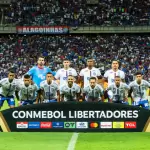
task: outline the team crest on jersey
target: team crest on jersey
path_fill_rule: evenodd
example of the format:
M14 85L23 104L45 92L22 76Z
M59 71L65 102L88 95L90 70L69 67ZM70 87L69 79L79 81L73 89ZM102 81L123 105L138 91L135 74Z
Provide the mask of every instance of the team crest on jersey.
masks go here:
M29 89L30 94L33 90L32 88L29 88Z
M23 91L21 92L26 93L26 90L24 89L21 90Z
M12 84L12 88L15 88L16 85L14 84Z
M96 72L93 72L93 76L96 76Z
M51 89L52 94L55 90L55 88L53 86Z

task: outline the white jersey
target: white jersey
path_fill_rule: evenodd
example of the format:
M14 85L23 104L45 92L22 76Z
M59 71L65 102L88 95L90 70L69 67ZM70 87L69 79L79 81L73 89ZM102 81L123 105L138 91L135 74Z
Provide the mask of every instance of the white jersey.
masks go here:
M71 68L70 68L66 70L63 68L59 69L56 73L55 78L60 80L60 86L61 86L67 83L67 79L69 75L71 75L75 77L77 76L77 73L75 69Z
M86 87L83 89L83 93L86 94L87 101L92 100L96 100L96 98L99 102L101 96L105 95L104 94L103 88L98 84L96 84L96 85L93 90L90 85Z
M125 79L125 73L123 71L119 70L115 72L111 69L109 70L107 70L104 75L105 76L103 77L108 79L108 86L114 83L115 79L115 76L119 76L121 79Z
M78 84L74 83L73 84L73 85L70 89L70 86L69 88L67 84L62 86L60 90L60 94L63 95L64 95L64 101L72 101L77 100L76 94L79 94L81 89L80 88Z
M47 82L47 80L45 80L41 82L40 85L40 89L44 90L44 100L48 100L57 99L57 91L59 90L58 85L55 81L51 81L53 82L49 85Z
M89 81L90 77L96 77L101 76L100 70L97 68L93 67L91 70L87 68L85 68L81 70L79 75L83 77L84 77L84 87L88 86L89 85Z
M109 91L110 90L113 94L112 100L115 101L120 101L125 100L126 96L127 97L126 93L128 92L126 91L130 89L128 85L124 83L121 82L119 87L117 87L115 83L112 84L108 86L107 90Z
M37 85L36 84L30 85L28 87L24 85L24 82L21 86L20 84L20 91L19 92L20 100L35 100L36 98L36 93L38 89Z
M145 80L142 80L142 81L140 85L136 82L136 80L132 82L129 84L129 87L133 90L133 94L132 92L134 100L136 101L143 100L147 100L148 99L147 90L149 87L150 89L150 83Z
M8 78L3 78L5 79L0 80L1 94L2 95L5 97L9 97L14 95L15 91L19 91L19 86L20 84L17 79L15 79L10 83Z

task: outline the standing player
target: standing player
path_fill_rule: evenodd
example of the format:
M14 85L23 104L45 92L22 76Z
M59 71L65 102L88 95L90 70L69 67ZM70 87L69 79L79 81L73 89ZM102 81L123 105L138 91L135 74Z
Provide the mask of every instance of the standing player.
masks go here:
M0 80L1 93L0 94L0 110L1 108L2 107L5 100L7 100L7 102L10 108L14 108L15 106L15 102L14 97L15 93L17 98L18 94L17 96L17 91L19 91L19 84L17 79L15 79L15 74L14 70L10 69L8 74L8 78L3 78L5 79Z
M116 76L115 79L115 83L112 84L108 86L107 90L113 94L111 95L108 94L110 97L109 96L110 102L117 103L128 104L128 96L126 91L130 90L129 89L129 86L126 84L122 82L121 83L121 79L120 76Z
M125 75L123 71L119 70L119 62L117 60L113 60L115 61L112 61L112 69L106 71L104 75L104 80L108 82L108 86L114 83L115 81L115 77L118 76L120 77L123 82L124 82L125 78Z
M145 80L142 79L142 74L141 72L137 72L135 75L136 77L135 81L134 81L129 84L131 91L132 94L131 95L132 104L135 106L140 106L146 109L149 109L149 104L148 100L147 89L149 89L149 96L150 94L150 83Z
M81 70L79 76L80 74L81 86L82 88L84 84L84 88L85 87L89 85L89 80L92 76L93 77L101 78L101 74L99 69L94 67L94 60L91 58L90 57L87 61L87 68L85 68Z
M46 79L46 75L49 71L50 72L54 75L55 75L55 72L52 72L51 69L45 66L44 67L45 62L45 58L42 56L40 56L38 57L37 66L32 67L32 68L26 73L30 75L32 80L38 87L39 88L40 88L40 83ZM41 91L39 90L38 89L38 93L37 98L40 100Z
M77 73L75 69L71 68L70 67L70 61L66 59L63 61L64 68L59 69L56 73L55 78L56 79L60 80L60 86L61 86L67 83L67 79L69 75L71 75L75 77L76 78L77 77Z
M40 88L42 92L41 95L42 93L41 97L42 96L44 101L43 101L44 103L55 102L60 101L60 94L59 90L58 85L55 81L51 80L53 79L53 77L52 73L48 72L46 76L46 80L42 81L40 85Z
M93 102L91 101L96 102L97 102L101 100L104 102L104 94L103 89L100 85L95 82L97 81L96 77L91 77L89 81L90 85L86 86L83 90L83 99L84 101L86 96L86 100L90 102Z
M31 78L30 75L26 74L25 76L24 74L24 79L22 80L24 80L23 84L20 85L19 97L18 95L17 99L19 100L19 105L26 105L33 104L35 102L36 98L36 92L38 89L37 85L31 82Z
M112 69L106 71L104 75L104 84L107 83L109 83L107 85L109 86L114 83L115 83L115 76L119 76L124 83L125 77L125 73L123 71L119 70L119 64L118 60L114 60L113 62L112 60ZM108 96L107 91L105 91L104 96L105 94L105 98L108 98L108 102L109 100ZM105 88L105 90L108 88L104 86Z
M52 72L51 69L45 66L44 67L45 62L45 58L43 56L39 56L38 59L37 64L38 65L33 67L26 73L30 75L33 82L36 83L37 86L40 87L40 83L46 79L46 75L49 71L50 72L54 75L55 75L55 72Z
M79 84L78 86L75 82L74 84L74 77L71 75L69 75L67 80L67 84L65 84L61 87L60 91L61 97L61 101L78 101L80 97L81 90L79 86Z

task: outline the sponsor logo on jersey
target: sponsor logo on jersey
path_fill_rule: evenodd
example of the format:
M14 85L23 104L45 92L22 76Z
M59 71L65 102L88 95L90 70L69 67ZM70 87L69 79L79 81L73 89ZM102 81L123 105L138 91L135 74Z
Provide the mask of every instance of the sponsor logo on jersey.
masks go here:
M100 122L100 128L109 128L107 129L112 128L112 122Z
M99 128L99 123L97 122L93 122L89 123L89 128Z
M28 128L34 129L39 128L40 128L40 122L29 122L28 124Z
M72 72L68 72L68 75L72 75Z
M63 77L63 80L67 80L68 77Z
M131 122L133 121L129 122L125 122L125 128L136 128L137 127L136 122Z
M52 128L64 128L64 122L52 122Z
M46 128L44 129L48 128L52 128L52 122L40 122L40 128Z
M64 128L75 128L76 127L76 123L74 122L64 122Z
M16 122L16 127L19 128L28 128L28 122Z
M39 78L42 80L46 79L44 78L46 77L42 74L39 74L38 77Z
M124 122L113 122L113 128L124 128Z
M80 129L84 128L88 128L88 122L77 122L76 124L76 128L80 128Z

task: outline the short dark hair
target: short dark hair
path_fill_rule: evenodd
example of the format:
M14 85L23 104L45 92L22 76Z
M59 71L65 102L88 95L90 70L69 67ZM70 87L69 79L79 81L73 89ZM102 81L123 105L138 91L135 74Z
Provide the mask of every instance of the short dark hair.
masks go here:
M138 71L138 72L135 73L135 76L140 75L142 75L142 73Z
M119 60L114 59L112 62L113 63L115 61L119 63L117 64L120 64Z
M37 60L39 60L39 58L43 58L45 61L45 57L41 55L39 56L38 56Z
M30 75L29 74L25 74L24 77L25 79L29 79L30 77Z
M15 69L13 68L11 68L7 71L10 73L14 73L15 75Z
M87 61L89 60L93 60L93 61L95 60L91 57L89 57L88 56Z
M72 75L68 75L68 77L75 77Z
M50 74L53 75L51 72L48 72L46 75Z
M88 80L92 80L92 79L96 81L98 79L95 77L90 77L90 79Z
M71 61L69 59L65 58L63 61L63 62L66 61Z
M115 78L122 78L119 76L115 76Z

